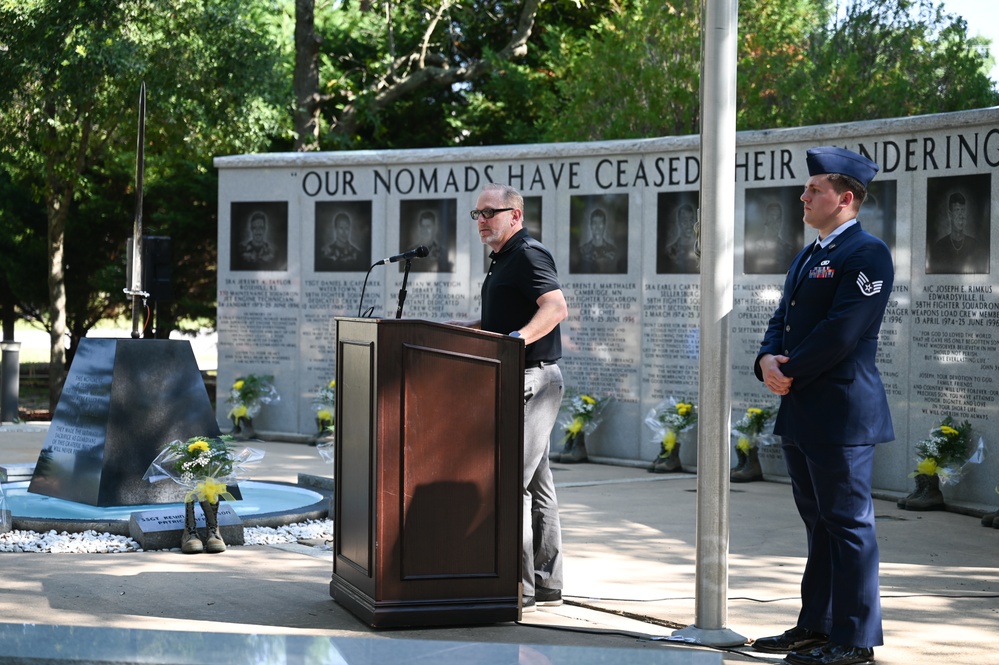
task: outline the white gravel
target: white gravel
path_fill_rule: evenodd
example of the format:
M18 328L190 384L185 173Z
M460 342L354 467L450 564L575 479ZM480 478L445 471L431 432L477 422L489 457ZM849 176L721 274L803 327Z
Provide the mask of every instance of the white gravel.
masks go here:
M0 534L0 552L75 553L114 553L143 551L132 538L90 530L80 533L57 532L53 530L42 534L32 531L14 530ZM310 520L310 521L277 527L245 527L244 532L245 545L269 545L300 542L322 549L329 549L329 543L333 538L333 520Z

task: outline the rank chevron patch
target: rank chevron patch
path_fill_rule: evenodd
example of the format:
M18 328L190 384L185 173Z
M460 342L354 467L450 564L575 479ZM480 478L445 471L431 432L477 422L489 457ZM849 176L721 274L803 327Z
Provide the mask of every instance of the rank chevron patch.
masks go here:
M883 284L883 280L872 281L862 272L860 272L857 279L857 283L863 296L872 296L880 293Z

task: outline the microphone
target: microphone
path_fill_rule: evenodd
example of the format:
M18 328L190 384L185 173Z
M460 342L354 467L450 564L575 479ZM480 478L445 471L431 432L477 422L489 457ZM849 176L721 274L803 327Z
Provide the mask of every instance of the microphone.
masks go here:
M420 245L415 248L400 254L380 260L373 264L374 266L397 262L401 260L409 260L415 258L425 258L430 254L429 250L425 245Z

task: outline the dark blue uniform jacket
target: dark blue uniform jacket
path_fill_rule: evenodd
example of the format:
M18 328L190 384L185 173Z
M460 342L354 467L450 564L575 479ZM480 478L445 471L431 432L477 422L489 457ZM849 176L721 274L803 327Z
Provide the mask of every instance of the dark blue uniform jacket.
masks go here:
M797 254L787 275L782 298L769 323L755 366L756 378L763 379L758 359L765 354L786 355L791 359L781 367L782 373L794 379L789 394L782 397L773 432L799 442L838 445L854 445L886 442L895 439L885 391L875 363L879 330L893 285L894 269L890 252L884 242L861 228L858 222L844 231L825 248L811 254L802 273L801 265L810 247Z

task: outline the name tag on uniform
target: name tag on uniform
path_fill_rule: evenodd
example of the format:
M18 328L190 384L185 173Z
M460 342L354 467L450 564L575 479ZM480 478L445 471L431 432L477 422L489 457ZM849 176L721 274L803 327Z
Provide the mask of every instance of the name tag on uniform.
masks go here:
M808 278L822 279L833 278L835 273L834 269L828 266L820 265L811 269L808 274Z

